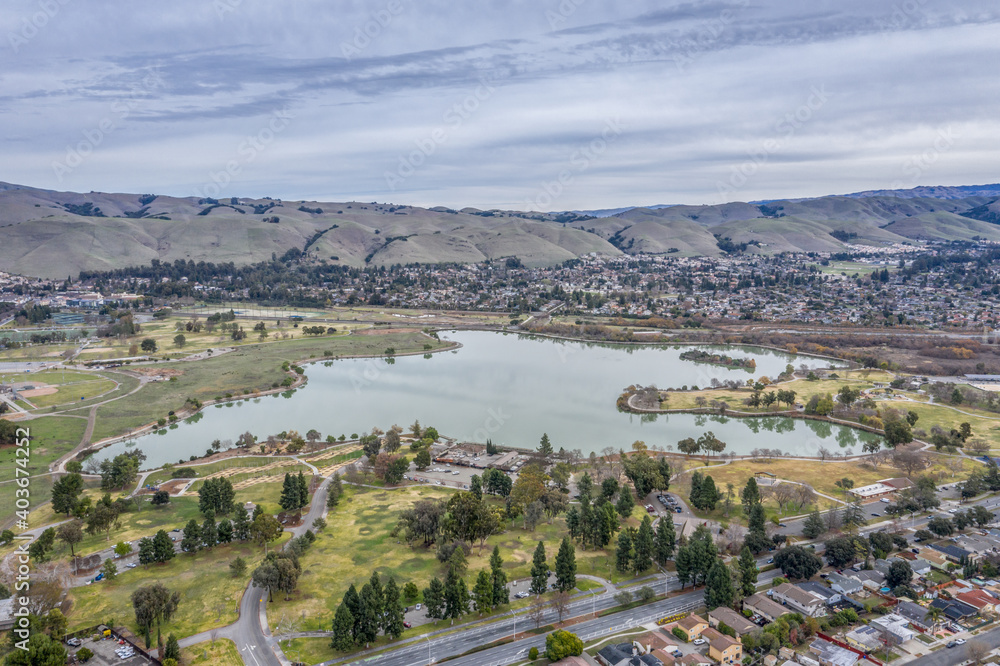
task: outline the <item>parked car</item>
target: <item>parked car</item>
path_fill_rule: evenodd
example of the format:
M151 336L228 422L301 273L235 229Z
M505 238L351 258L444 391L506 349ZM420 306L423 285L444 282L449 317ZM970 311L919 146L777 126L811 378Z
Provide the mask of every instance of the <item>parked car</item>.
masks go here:
M405 628L411 628L411 623L407 621L404 621L403 624Z
M78 638L74 637L67 640L67 644L71 646L76 647L80 646L83 642Z
M96 582L102 580L104 577L104 572L101 572L93 579L95 583Z
M415 606L415 610L421 610L421 604L419 603L418 602Z
M706 643L706 642L703 638L698 638L691 642L695 645L702 645Z
M891 502L890 501L888 498L881 498L880 501L887 504Z
M946 644L946 648L952 648L956 647L957 643L955 641L951 641Z
M676 513L681 513L682 511L681 507L675 507L675 509L674 509Z
M954 641L957 645L962 645L966 643L965 639L964 639L959 638Z
M774 559L772 556L770 559L769 557L766 563L768 564L772 564L774 563Z

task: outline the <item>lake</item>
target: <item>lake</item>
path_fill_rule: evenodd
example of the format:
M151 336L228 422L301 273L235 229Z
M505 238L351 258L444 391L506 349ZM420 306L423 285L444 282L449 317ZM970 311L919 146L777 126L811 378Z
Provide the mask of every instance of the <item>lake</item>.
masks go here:
M534 449L545 432L556 449L599 451L608 446L629 449L635 440L643 440L650 448L673 446L684 437L698 437L708 429L729 445L726 451L744 455L755 448L780 449L792 455L814 455L819 448L860 451L861 442L873 436L854 429L822 422L776 417L742 419L691 414L639 415L618 412L615 401L625 387L635 384L672 388L710 385L713 378L723 380L778 375L787 365L829 368L831 360L750 347L701 347L757 360L754 372L680 360L679 354L691 346L636 346L587 343L478 331L441 332L441 338L462 343L461 349L441 353L384 359L354 359L320 362L307 365L308 384L299 390L210 407L183 423L132 442L147 453L147 469L205 453L212 440L232 441L247 429L261 440L285 430L318 430L323 435L346 436L397 424L408 430L415 419L455 439ZM121 442L96 453L99 460L127 450Z

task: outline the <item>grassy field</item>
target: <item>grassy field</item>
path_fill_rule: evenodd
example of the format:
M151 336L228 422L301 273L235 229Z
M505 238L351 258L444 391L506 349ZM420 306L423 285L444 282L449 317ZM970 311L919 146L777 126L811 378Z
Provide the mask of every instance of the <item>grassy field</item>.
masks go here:
M899 399L881 399L879 405L887 405L902 410L911 410L918 414L919 419L915 427L929 432L932 426L938 425L947 432L953 429L957 429L961 423L967 422L971 425L974 438L981 438L990 443L994 451L1000 450L1000 415L993 414L989 417L977 415L989 413L979 410L967 409L963 406L959 406L955 409L949 406L940 404L930 404ZM968 413L962 413L956 409L961 410Z
M247 488L241 489L236 491L235 499L237 504L244 503L251 501L260 505L265 512L272 514L278 514L281 510L279 502L282 486L282 481L255 484Z
M238 556L246 558L250 571L263 559L263 550L247 542L221 546L194 554L179 554L167 564L127 570L112 581L102 581L89 586L73 588L69 596L73 604L69 616L69 631L112 619L140 635L134 620L130 596L139 587L161 581L172 591L181 592L181 602L172 621L162 627L163 636L173 633L181 637L229 624L238 618L239 603L248 580L248 575L236 579L229 572L229 563ZM281 539L287 540L288 532Z
M196 666L202 664L213 666L243 666L243 661L234 642L228 639L217 639L215 642L209 641L196 644L181 650L181 663L187 666Z
M444 344L415 332L374 335L341 336L291 340L283 342L248 345L230 353L196 362L165 366L182 372L176 381L150 383L139 392L98 409L98 420L94 435L95 440L116 435L167 416L168 412L182 409L187 398L192 397L204 401L230 394L268 390L288 376L280 369L283 361L295 362L312 358L320 359L327 355L379 355L389 347L395 348L398 353L423 350L428 343L436 349Z
M836 481L843 478L852 478L855 487L871 484L882 479L903 476L902 472L889 466L872 469L870 465L857 462L829 462L775 459L770 462L739 461L724 465L717 465L699 471L712 477L720 491L725 494L728 482L734 485L733 511L729 517L725 516L721 503L712 512L696 511L699 516L723 522L745 522L739 504L739 492L756 472L766 472L776 475L778 479L793 480L809 484L818 492L843 500L851 499L844 491L835 485ZM933 465L923 473L943 474L945 478L956 481L966 478L978 463L965 459L963 469L960 473L944 465L944 457L935 455ZM672 489L681 492L686 499L690 496L690 472L684 474ZM771 498L763 503L769 517L779 515L777 504ZM819 498L820 508L827 508L835 503ZM812 507L795 510L787 515L807 513Z
M815 264L814 265L822 274L834 274L838 275L843 273L849 276L857 275L866 276L877 270L881 271L884 268L888 268L890 273L894 273L897 269L893 266L875 266L863 263L847 261L832 261L826 266Z
M327 628L345 591L352 583L360 587L376 569L383 577L393 576L400 587L411 580L422 590L434 575L443 578L446 568L436 559L434 548L426 549L420 543L411 547L390 535L400 512L422 499L447 498L454 491L425 487L414 487L393 491L348 487L340 505L328 515L328 525L302 560L303 571L297 590L288 602L276 597L267 613L273 629L283 616L300 619L298 631L306 631ZM494 545L499 545L509 581L529 577L532 553L539 540L545 541L550 565L554 560L559 542L566 533L565 520L560 516L550 524L542 522L533 533L522 530L520 521L514 521L505 533L491 537L481 553L476 547L468 560L467 582L472 580L481 568L488 568L488 561ZM629 578L613 571L613 551L584 551L578 547L576 552L578 573L598 576L619 582ZM630 523L636 525L645 512L637 506Z

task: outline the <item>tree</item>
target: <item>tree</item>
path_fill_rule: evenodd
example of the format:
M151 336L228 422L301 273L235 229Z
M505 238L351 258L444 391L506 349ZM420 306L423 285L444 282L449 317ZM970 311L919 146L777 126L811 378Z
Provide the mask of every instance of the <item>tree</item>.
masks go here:
M360 613L357 625L357 643L362 643L367 647L377 639L382 610L381 601L377 596L370 583L366 583L362 588L360 594Z
M282 528L278 520L269 514L261 513L254 519L249 528L250 536L259 546L263 546L266 554L268 543L278 538L282 532Z
M955 529L952 521L947 518L936 516L928 520L927 529L938 536L943 537L949 536L954 533Z
M414 465L418 471L422 471L428 468L431 464L431 458L429 450L426 448L421 448L417 453L414 459Z
M78 473L72 473L65 476L54 483L51 492L51 500L53 512L69 515L73 513L77 506L79 500L79 496L82 491L84 486L83 477Z
M856 533L859 528L867 523L860 497L855 497L850 503L846 505L842 511L841 518L843 524L849 533Z
M626 484L620 488L618 500L616 503L616 509L621 518L625 519L631 515L635 506L635 502L630 487Z
M573 633L563 630L557 630L546 636L546 656L550 662L556 662L570 656L578 656L582 655L583 649L583 641Z
M57 530L57 537L71 548L71 557L75 558L75 545L80 543L83 539L83 535L82 522L78 520L73 520L59 526Z
M424 602L427 608L427 616L436 619L444 619L443 611L444 603L444 586L438 578L434 577L429 583L429 587L425 589L423 594Z
M353 629L354 623L354 618L346 603L342 602L338 607L332 623L332 636L331 647L336 650L345 652L351 649L354 645Z
M481 570L478 575L477 580L472 592L475 609L480 615L492 609L494 605L493 594L493 587L490 575L486 570Z
M884 431L886 442L889 447L894 448L898 445L908 443L914 441L910 424L904 420L887 421L884 425Z
M771 547L771 543L766 533L765 514L758 485L755 478L750 477L741 492L741 502L748 521L748 533L745 539L745 544L754 553L758 553Z
M445 582L444 591L444 614L446 618L456 619L469 612L470 595L464 580L460 578L453 570L449 572Z
M812 539L818 538L826 531L824 523L818 509L814 509L805 520L803 526L803 536Z
M705 590L705 602L708 609L713 610L720 606L730 606L735 599L736 591L733 584L732 575L729 569L720 558L716 558L708 573Z
M294 511L302 507L300 488L296 478L289 473L285 473L281 494L279 500L279 504L284 511Z
M112 558L110 558L105 560L100 570L104 574L104 578L110 581L114 580L117 576L118 572L117 566Z
M343 493L343 489L339 473L335 473L331 479L327 489L327 508L332 509L338 504Z
M622 530L619 534L616 550L616 569L622 573L627 573L631 571L634 554L634 547L632 535L633 528L627 528Z
M229 543L233 540L234 532L232 522L227 519L223 519L218 525L217 537L219 543ZM316 520L322 520L320 517Z
M251 537L251 524L248 512L244 506L240 506L236 508L234 517L232 522L233 538L239 541L248 541Z
M553 448L548 437L547 433L543 433L540 442L538 449L537 449L539 453L546 457L553 455Z
M800 546L789 546L778 551L774 556L774 563L776 567L781 569L784 575L789 578L802 579L808 579L820 571L823 565L822 560L812 551Z
M824 556L828 564L838 569L849 566L859 559L867 558L868 552L868 541L862 537L841 536L824 542L825 549Z
M183 334L177 334L173 339L174 344L179 348L183 348L186 343L186 336Z
M498 545L495 546L490 558L491 578L493 591L492 595L494 607L509 603L509 591L507 587L507 577L502 567L503 561L501 557Z
M390 577L384 589L384 610L383 633L394 640L399 638L404 630L404 617L400 597L400 591L394 579Z
M199 511L204 514L211 510L216 515L227 515L235 510L235 491L230 480L225 478L206 479L199 491Z
M563 538L555 562L556 587L560 592L568 592L576 587L576 570L575 549L568 536Z
M207 516L201 527L201 541L205 548L212 548L219 542L218 528L214 516L214 512L210 512Z
M183 530L183 536L181 542L181 550L188 552L197 552L201 546L201 529L196 520L191 519Z
M243 577L247 569L247 564L245 559L241 557L238 557L230 562L229 566L231 575L235 578Z
M961 404L964 400L964 396L961 390L957 387L955 387L952 393L951 398L951 403L955 405Z
M900 585L909 585L912 579L913 573L911 566L908 562L897 559L890 564L886 577L886 583L888 587L895 588Z
M180 659L180 648L178 640L172 632L168 637L163 654L163 659L173 659L179 661Z
M593 491L593 484L592 479L588 472L584 472L577 481L577 489L581 499L585 498L590 499Z
M654 549L655 553L655 560L662 568L666 563L673 555L676 547L676 532L674 526L673 521L669 516L661 517L657 525L656 537Z
M179 605L181 596L179 592L172 592L161 583L154 584L137 588L131 595L131 599L137 625L148 632L154 624L159 627L161 623L169 622Z
M142 341L140 346L143 352L150 353L155 353L157 350L157 345L156 341L152 338L146 338L142 340Z
M163 563L168 561L176 556L173 542L165 530L159 530L154 536L152 540L152 547L153 561L159 563Z
M533 555L533 560L531 570L531 576L532 578L530 588L531 593L538 595L542 594L547 590L548 570L548 566L546 560L546 556L543 542L539 541Z
M169 491L161 490L155 492L151 500L151 504L154 506L163 506L170 503L170 498Z
M654 550L654 537L650 518L647 514L643 519L637 532L634 547L633 570L636 574L640 574L652 566Z
M751 552L745 545L741 551L738 563L739 571L739 590L744 598L755 593L758 579L759 570L756 562Z
M12 666L62 666L66 663L67 655L66 651L60 642L51 638L46 633L39 631L32 631L27 641L27 650L15 649L7 656L5 664Z
M482 499L483 492L482 487L482 481L479 475L473 474L471 478L470 485L470 492L478 499Z

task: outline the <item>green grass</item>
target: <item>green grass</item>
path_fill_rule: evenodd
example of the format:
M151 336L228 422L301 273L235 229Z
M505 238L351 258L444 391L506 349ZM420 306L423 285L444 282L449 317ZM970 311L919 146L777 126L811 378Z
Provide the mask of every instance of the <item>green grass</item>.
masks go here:
M308 477L312 476L312 470L307 466L303 464L294 464L266 469L253 470L242 473L234 474L226 477L231 483L235 485L241 482L253 479L264 478L283 478L287 472L296 476L300 471ZM188 492L197 492L205 482L203 481L196 481ZM260 483L269 483L265 481Z
M595 589L603 589L603 585L594 581L589 580L580 578L577 581L576 589L583 592Z
M241 489L236 491L236 500L237 504L243 504L250 501L260 505L265 512L272 514L278 514L281 510L279 502L282 486L282 481L255 484L247 488Z
M149 383L138 393L98 408L98 420L94 435L95 440L113 436L164 417L171 411L181 411L187 398L192 397L205 401L228 393L237 394L271 389L273 383L279 383L287 376L280 368L284 361L297 362L314 356L321 360L326 350L336 355L379 355L388 347L394 347L399 352L422 350L424 344L433 344L436 348L444 345L415 332L380 335L363 335L297 339L276 343L248 345L228 354L191 363L164 366L183 371L176 381Z
M243 666L244 663L234 642L228 639L218 639L214 641L208 641L196 644L181 650L181 664L196 666L200 664L206 664L212 666Z
M173 633L179 638L226 625L238 620L239 603L249 577L233 578L229 571L229 562L239 556L247 560L248 570L252 570L263 557L263 550L252 544L230 544L193 554L180 553L168 563L145 568L127 569L113 581L104 581L73 589L68 597L72 600L72 608L68 615L70 631L92 625L97 622L123 624L139 636L129 596L139 587L159 582L180 593L181 599L176 615L161 628L164 636Z
M454 491L424 487L411 487L393 491L387 491L347 486L341 504L329 513L327 527L302 559L303 570L297 590L288 602L276 598L268 615L273 626L283 615L301 620L300 631L327 628L345 591L352 583L360 587L376 569L383 577L393 576L399 586L411 581L422 591L433 577L443 577L446 569L435 557L435 550L416 543L411 547L390 535L400 511L412 507L417 500L449 497ZM476 546L468 560L467 582L473 580L480 569L486 568L494 545L499 546L509 581L529 577L532 553L539 540L545 541L549 563L553 562L560 541L566 533L565 520L560 516L550 524L542 522L533 533L522 530L520 521L512 521L505 533L490 537L481 553ZM613 545L609 550L585 551L577 547L577 573L591 575L619 582L631 579L613 571ZM638 507L629 522L634 525L645 512ZM587 588L587 582L581 580L581 589Z

